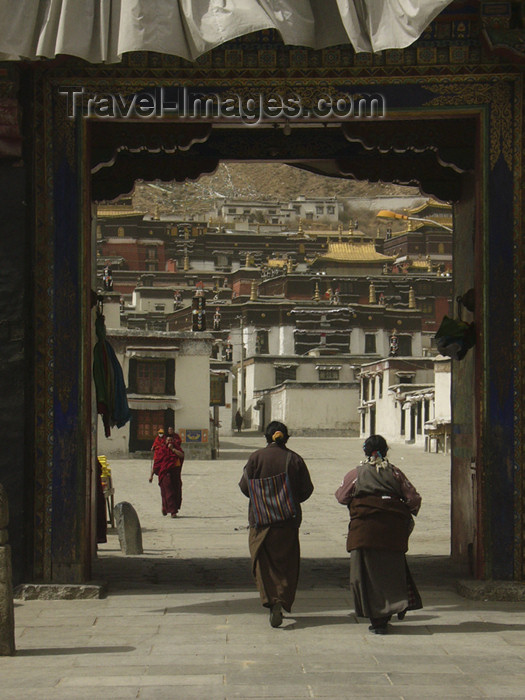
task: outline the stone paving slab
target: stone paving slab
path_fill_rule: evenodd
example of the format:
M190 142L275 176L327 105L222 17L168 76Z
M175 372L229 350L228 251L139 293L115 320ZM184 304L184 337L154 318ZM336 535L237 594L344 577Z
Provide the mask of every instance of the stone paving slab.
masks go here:
M126 499L137 509L143 530L145 555L126 557L120 552L115 532L109 532L107 544L101 546L93 577L108 582L107 599L18 601L15 608L17 656L0 658L0 700L35 698L39 700L117 700L129 698L164 700L298 699L411 698L525 698L525 604L465 599L455 591L456 576L449 563L449 460L443 455L429 455L412 446L394 446L391 459L404 470L423 495L423 506L410 544L409 563L421 590L425 607L392 624L390 634L382 638L368 633L368 621L354 616L348 582L349 561L345 549L348 514L332 497L345 472L360 460L361 440L294 438L289 445L305 456L316 488L313 497L305 505L301 540L302 556L300 586L292 615L286 613L282 628L272 630L251 579L246 530L247 499L236 488L247 455L263 443L252 437L225 440L228 460L189 462L183 471L183 505L180 519L161 518L158 486L148 484L149 460L114 461L111 465L117 501Z
M93 695L93 690L89 688L76 688L73 696L70 688L63 688L55 687L51 689L46 688L26 689L23 692L9 689L3 689L2 694L2 700L19 700L22 698L30 700L92 700L96 697L97 700L127 700L137 698L141 689L131 687L113 688L105 692L97 692L96 696Z
M228 700L225 689L223 688L206 688L206 694L202 695L202 690L198 688L186 687L179 688L175 686L170 687L159 686L155 687L140 688L140 700ZM296 700L294 697L289 700Z

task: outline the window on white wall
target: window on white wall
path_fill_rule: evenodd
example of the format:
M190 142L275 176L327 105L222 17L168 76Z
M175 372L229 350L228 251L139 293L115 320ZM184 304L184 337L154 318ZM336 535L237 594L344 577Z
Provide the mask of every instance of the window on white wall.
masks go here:
M365 333L365 354L376 353L376 335L372 333Z
M164 411L160 410L139 410L136 412L137 432L137 438L141 440L153 440L159 429L164 429L165 419Z
M280 384L287 380L295 380L297 367L295 366L275 366L275 384Z
M128 378L128 386L130 393L161 395L175 395L175 362L173 359L165 360L156 360L141 358L131 357L129 361Z
M412 355L412 337L409 335L398 335L398 356L406 356L408 357Z
M256 339L255 353L258 355L265 354L269 354L269 334L267 330L256 330Z
M335 366L317 366L318 373L318 377L320 381L339 381L340 369L342 368Z
M166 375L166 362L162 361L139 361L137 364L137 393L144 394L161 394L165 393Z

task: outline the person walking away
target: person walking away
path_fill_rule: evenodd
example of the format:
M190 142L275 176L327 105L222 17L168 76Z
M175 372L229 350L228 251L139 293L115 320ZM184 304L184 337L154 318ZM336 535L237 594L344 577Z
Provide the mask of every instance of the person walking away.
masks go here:
M350 583L354 599L356 616L370 618L370 631L376 634L386 634L392 615L397 613L398 619L403 619L407 611L423 608L421 599L407 565L405 553L408 549L408 540L413 527L413 516L417 515L421 504L421 497L402 471L390 463L387 458L388 446L382 435L372 435L364 443L365 460L356 468L347 473L335 494L339 503L348 506L351 515L346 549L351 553L350 566Z
M267 427L265 433L267 446L251 454L244 468L239 487L250 500L248 512L249 528L249 547L252 564L252 571L263 606L270 609L270 625L278 628L282 622L282 609L290 613L295 598L299 575L300 559L299 532L302 516L300 504L308 499L314 489L307 466L301 456L285 447L289 437L287 428L282 422L272 421ZM283 487L279 496L274 498L274 517L265 512L257 495L269 483L280 483ZM270 494L267 504L273 502Z
M236 413L235 416L235 424L238 432L241 432L241 430L243 422L243 417L239 409Z

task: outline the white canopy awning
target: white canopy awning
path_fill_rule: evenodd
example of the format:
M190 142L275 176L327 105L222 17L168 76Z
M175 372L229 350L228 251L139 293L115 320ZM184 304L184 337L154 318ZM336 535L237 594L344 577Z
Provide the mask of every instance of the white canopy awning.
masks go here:
M237 37L265 29L277 29L285 43L317 49L351 43L357 52L374 52L394 48L403 48L414 42L429 24L452 0L0 0L0 60L53 58L60 54L73 55L94 63L119 61L126 52L150 51L173 55L193 60L217 46Z
M170 398L161 396L128 395L128 404L130 409L135 410L162 410L171 409L176 411L182 408L180 399L173 397Z

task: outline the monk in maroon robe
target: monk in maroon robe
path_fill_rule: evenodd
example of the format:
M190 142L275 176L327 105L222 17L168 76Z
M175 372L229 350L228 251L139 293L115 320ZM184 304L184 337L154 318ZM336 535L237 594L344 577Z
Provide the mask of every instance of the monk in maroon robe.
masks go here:
M158 481L161 493L162 505L162 515L170 514L173 519L180 509L182 500L182 489L181 472L184 459L184 453L181 447L181 439L179 435L171 431L165 440L158 443L155 450L155 454L150 481L151 482L154 474L158 475Z

